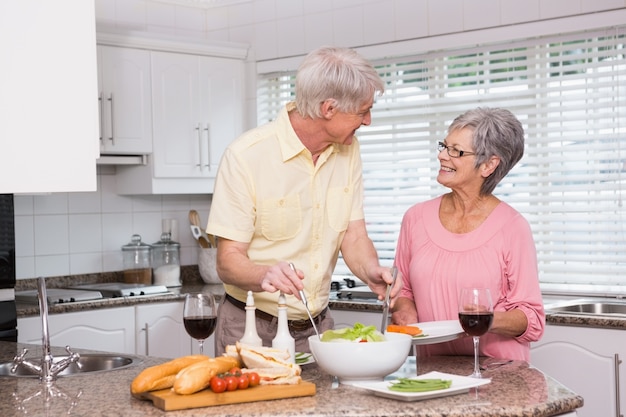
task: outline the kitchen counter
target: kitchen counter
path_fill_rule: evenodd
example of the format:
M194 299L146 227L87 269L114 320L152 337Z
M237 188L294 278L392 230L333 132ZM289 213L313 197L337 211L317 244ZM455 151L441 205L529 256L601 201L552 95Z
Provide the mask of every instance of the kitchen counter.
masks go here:
M129 391L131 381L142 369L166 361L158 358L139 357L143 362L137 366L103 373L59 378L50 393L36 378L0 377L0 416L30 415L35 416L55 416L65 414L77 416L145 416L166 416L171 417L205 415L236 416L354 416L396 416L463 417L484 416L537 417L554 416L571 412L583 405L583 399L553 379L523 362L517 362L483 373L492 379L491 383L466 393L442 398L411 402L405 402L377 397L361 389L345 385L332 390L330 377L313 364L303 366L303 379L315 383L317 388L316 396L165 412L158 409L149 402L133 398ZM434 370L461 375L470 374L472 367L472 357L435 357L421 359L418 365L420 374ZM0 341L0 362L9 361L24 345L30 348L28 357L37 357L41 351L40 347ZM55 347L52 353L63 354L63 350Z
M219 284L208 285L203 283L197 274L193 274L193 269L187 267L183 276L183 285L179 287L169 288L170 294L130 297L110 298L106 299L65 304L49 304L49 313L53 314L137 305L145 303L152 303L167 302L183 300L186 293L203 291L213 293L219 302L224 293L223 286ZM579 315L570 313L564 314L547 312L546 323L553 325L559 325L616 329L626 329L626 317L612 316L601 316ZM382 302L375 300L350 300L338 299L332 295L328 306L333 310L341 310L369 312L382 312ZM17 302L17 317L37 316L39 312L38 304ZM65 286L85 283L85 281L76 282L75 277L64 277L60 278L47 278L48 288L61 288ZM36 288L36 279L18 281L19 289L31 289ZM545 306L563 301L563 297L546 297Z
M196 268L192 266L181 267L182 286L168 288L169 293L156 295L110 298L61 304L48 304L49 314L59 314L67 312L76 312L138 305L148 303L154 303L178 301L184 300L185 294L193 292L209 292L214 294L217 301L221 302L224 291L222 284L205 284L200 278ZM89 284L97 282L122 282L120 276L112 273L90 276L53 277L46 279L47 288L64 288L80 284ZM331 309L340 310L376 312L382 312L382 301L361 299L357 300L340 300L335 297L331 296L329 305ZM16 303L17 309L17 317L30 317L39 315L39 308L37 303L18 302ZM37 289L37 279L28 279L26 280L17 280L16 291Z

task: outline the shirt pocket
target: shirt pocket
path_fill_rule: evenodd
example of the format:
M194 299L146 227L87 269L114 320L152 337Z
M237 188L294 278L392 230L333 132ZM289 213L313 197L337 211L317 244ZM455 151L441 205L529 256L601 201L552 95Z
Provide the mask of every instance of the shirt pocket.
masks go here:
M301 229L302 225L300 200L298 195L291 195L276 199L266 199L262 201L260 210L261 226L261 233L267 239L273 241L283 240L293 238Z
M353 192L352 187L344 186L342 187L332 187L328 189L327 198L327 211L330 227L337 232L341 232L346 231L350 220L350 216L352 209Z

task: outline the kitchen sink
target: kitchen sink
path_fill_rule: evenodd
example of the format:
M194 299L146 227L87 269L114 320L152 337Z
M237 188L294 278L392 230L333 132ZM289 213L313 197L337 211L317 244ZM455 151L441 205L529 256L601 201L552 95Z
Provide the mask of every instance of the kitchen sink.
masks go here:
M139 359L134 357L111 354L81 354L77 363L72 363L57 375L61 377L85 374L91 374L101 372L105 372L127 368L140 363ZM14 362L5 362L0 364L0 376L27 377L37 377L39 376L23 365L19 365L15 373L10 372ZM67 356L55 356L53 361L57 362L67 358Z
M626 317L626 301L614 301L616 300L604 301L584 300L560 305L546 306L546 313L557 313L561 314L565 313L581 315L605 315L614 316L614 315Z

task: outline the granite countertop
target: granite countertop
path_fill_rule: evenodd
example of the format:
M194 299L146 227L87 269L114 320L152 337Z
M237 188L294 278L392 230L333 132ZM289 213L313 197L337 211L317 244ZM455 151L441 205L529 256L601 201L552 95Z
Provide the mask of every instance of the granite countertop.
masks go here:
M314 364L303 366L303 379L316 384L316 396L209 407L179 411L161 411L150 402L136 399L130 395L129 388L134 377L143 369L167 361L159 358L139 356L142 362L134 367L102 373L59 378L50 391L35 378L0 377L0 415L56 416L66 414L77 416L166 416L171 417L204 415L254 416L392 416L469 417L480 416L543 417L567 413L581 407L583 399L540 371L530 367L524 362L516 362L483 373L491 379L491 383L465 393L441 398L410 402L399 401L375 396L364 390L341 384L338 389L331 389L331 378ZM470 374L472 367L472 357L433 357L418 360L418 373L425 373L433 370L460 375ZM16 353L26 346L30 348L28 358L41 354L41 347L0 341L0 362L10 361ZM53 354L64 354L62 349L54 348Z

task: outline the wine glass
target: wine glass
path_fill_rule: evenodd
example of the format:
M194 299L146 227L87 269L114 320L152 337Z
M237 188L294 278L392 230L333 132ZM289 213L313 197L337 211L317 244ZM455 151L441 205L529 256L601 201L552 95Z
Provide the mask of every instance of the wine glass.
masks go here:
M185 297L183 316L183 320L185 329L188 334L199 342L199 346L200 354L203 354L203 344L205 339L212 335L215 330L217 322L216 303L213 295L209 293L188 293Z
M474 370L470 377L478 378L482 378L479 366L479 337L488 331L493 321L493 307L490 290L486 288L462 288L459 300L459 320L462 327L465 332L473 337L474 355Z

